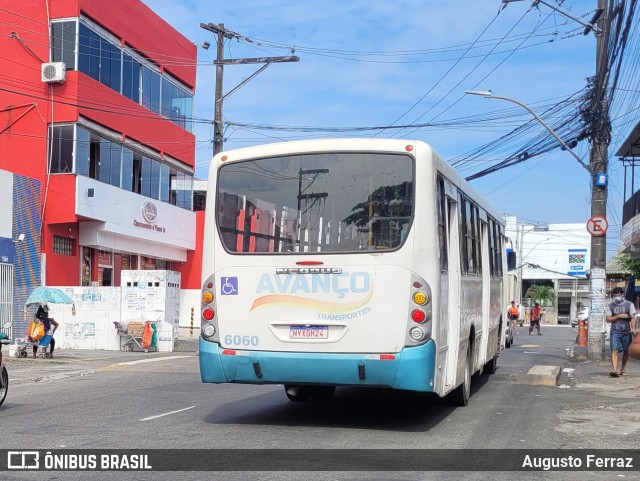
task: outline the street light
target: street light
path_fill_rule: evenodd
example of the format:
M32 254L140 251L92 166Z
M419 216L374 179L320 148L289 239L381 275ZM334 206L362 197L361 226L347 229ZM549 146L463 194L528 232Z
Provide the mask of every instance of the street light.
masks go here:
M579 163L583 167L591 174L592 174L591 168L581 160L581 158L557 135L535 112L526 105L514 99L508 97L493 95L491 91L473 91L467 90L465 94L481 96L487 98L493 98L508 101L517 104L526 110L544 127Z

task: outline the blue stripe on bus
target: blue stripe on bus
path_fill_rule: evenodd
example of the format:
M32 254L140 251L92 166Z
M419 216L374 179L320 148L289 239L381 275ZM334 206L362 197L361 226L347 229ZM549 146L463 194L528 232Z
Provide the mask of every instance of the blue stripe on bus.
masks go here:
M434 392L435 361L436 353L435 344L432 340L421 346L404 348L401 352L395 354L395 359L391 360L367 359L365 354L338 354L316 353L249 351L242 351L242 355L222 355L223 349L216 343L205 341L200 337L199 348L199 357L201 377L203 383L296 384L324 384L354 386L381 386L395 389L428 392ZM366 376L365 380L360 380L358 365L364 363ZM258 378L254 369L254 363L259 362L262 377Z

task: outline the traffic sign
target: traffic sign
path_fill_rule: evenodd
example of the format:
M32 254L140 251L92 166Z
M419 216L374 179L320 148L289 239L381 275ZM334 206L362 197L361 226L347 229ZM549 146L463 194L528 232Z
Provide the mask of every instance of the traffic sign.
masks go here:
M608 227L608 222L604 216L592 216L587 222L586 226L587 230L592 236L596 237L603 236L606 234Z

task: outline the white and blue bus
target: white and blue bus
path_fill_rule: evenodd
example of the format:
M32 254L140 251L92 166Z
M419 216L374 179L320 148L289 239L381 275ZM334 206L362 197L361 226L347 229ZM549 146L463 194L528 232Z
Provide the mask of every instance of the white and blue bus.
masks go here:
M337 139L279 143L224 152L215 156L210 168L204 238L200 352L201 379L208 383L284 384L286 395L293 401L333 397L336 386L380 387L448 395L455 405L468 404L472 374L482 370L492 374L504 343L506 290L503 256L504 227L500 216L427 144L415 141L374 139Z

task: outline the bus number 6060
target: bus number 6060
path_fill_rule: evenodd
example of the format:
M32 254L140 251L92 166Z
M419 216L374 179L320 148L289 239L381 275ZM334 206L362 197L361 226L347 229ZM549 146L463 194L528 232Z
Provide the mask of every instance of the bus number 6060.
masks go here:
M256 336L249 336L247 335L243 336L237 335L231 336L233 335L226 335L224 339L226 345L247 346L257 346L259 343L259 338Z

